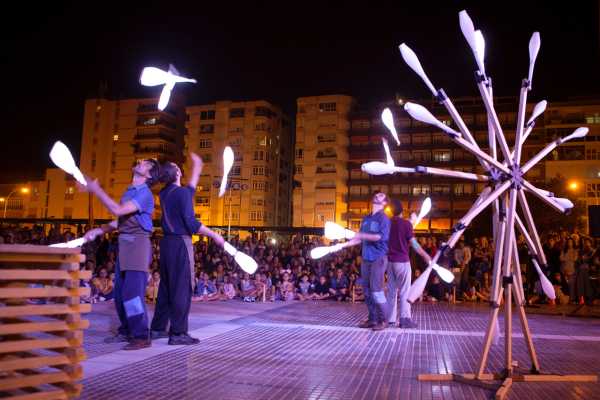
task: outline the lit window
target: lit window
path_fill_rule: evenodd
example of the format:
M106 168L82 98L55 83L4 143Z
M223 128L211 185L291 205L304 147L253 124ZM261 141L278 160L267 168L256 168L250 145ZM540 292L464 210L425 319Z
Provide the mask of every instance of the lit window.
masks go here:
M332 102L328 103L319 103L319 111L322 112L335 112L336 110L336 104L335 102Z
M115 142L119 140L119 136L118 134L114 134L113 137L113 141Z

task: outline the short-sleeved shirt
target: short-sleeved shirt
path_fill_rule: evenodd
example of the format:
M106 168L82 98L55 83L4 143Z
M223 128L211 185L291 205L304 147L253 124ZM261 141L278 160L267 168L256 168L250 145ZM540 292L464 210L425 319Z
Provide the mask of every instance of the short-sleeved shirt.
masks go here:
M391 262L410 262L409 253L409 245L410 241L414 236L412 224L399 216L392 217L388 246L388 260Z
M122 196L120 202L123 204L130 201L136 205L137 209L134 215L137 222L142 229L147 232L152 232L153 228L152 219L152 214L154 210L154 197L149 187L145 183L138 186L130 185ZM120 233L127 233L129 232L124 232L120 229Z
M387 254L390 228L390 221L382 209L374 214L370 214L364 217L361 224L360 231L361 233L377 234L381 236L380 240L376 241L368 241L364 240L362 243L362 258L366 261L372 262Z
M162 211L162 219L161 224L165 235L179 235L190 236L197 233L202 225L196 218L193 206L193 198L195 193L195 189L188 186L184 187L171 184L163 188L159 194Z

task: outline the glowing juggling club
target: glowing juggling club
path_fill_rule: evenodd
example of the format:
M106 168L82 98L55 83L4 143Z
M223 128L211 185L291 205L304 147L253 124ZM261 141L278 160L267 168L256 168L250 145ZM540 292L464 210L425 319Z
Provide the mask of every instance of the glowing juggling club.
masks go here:
M73 158L71 153L65 144L59 141L56 141L51 150L49 155L54 164L65 172L71 175L82 185L86 186L87 182L83 175L77 166Z
M461 30L473 53L479 69L484 78L486 78L484 62L485 41L480 31L475 29L472 21L466 10L462 10L459 14L459 22Z
M49 247L56 248L75 248L83 246L84 245L86 241L84 237L83 237L76 239L66 242L49 245Z
M338 244L330 246L324 246L316 247L311 250L310 255L312 259L318 259L323 257L331 253L337 252L343 248L342 244L338 242Z
M413 223L413 227L416 227L426 215L430 212L431 208L431 200L428 196L424 201L421 207L420 211L418 215Z
M233 165L234 161L234 153L231 147L227 146L224 150L223 155L223 167L224 169L222 181L220 186L219 193L218 197L222 197L226 191L228 175Z
M557 202L560 206L566 209L570 209L574 207L574 204L569 199L565 198L560 198L552 197L553 200Z
M536 259L534 258L533 257L532 261L540 279L540 281L542 289L548 298L552 299L556 298L555 290L552 284L543 272L540 267Z
M400 142L398 134L395 128L395 126L393 116L390 109L389 108L385 108L382 113L381 117L384 124L390 132L396 141L398 146L399 144L400 146Z
M158 106L158 110L164 110L168 104L171 93L176 83L196 83L196 79L191 79L180 76L178 72L173 65L169 65L169 71L164 71L155 67L145 67L142 71L140 78L140 83L144 86L153 86L164 85L163 89L160 96Z
M249 274L253 274L257 270L258 266L255 260L246 254L238 250L233 246L226 241L224 244L224 249L229 255L233 256L236 262L241 268L245 272Z
M414 172L414 168L412 168L393 166L382 162L376 161L364 163L361 166L361 170L371 175L381 175L399 173L410 173Z
M410 214L409 221L410 221L412 226L414 227L416 226L417 214L413 212Z
M454 274L447 269L442 267L437 264L437 260L439 257L439 251L429 265L423 272L412 284L409 290L407 298L407 302L413 303L421 296L429 279L432 270L435 270L438 275L444 282L451 283L454 279Z
M417 56L416 55L413 50L404 43L402 43L399 47L402 57L408 66L421 78L432 93L435 97L438 94L435 88L424 71Z
M327 239L331 240L350 239L354 238L356 233L353 231L342 227L334 222L328 221L325 224L324 232Z
M585 127L581 127L576 129L573 133L565 137L557 139L550 143L535 156L526 163L521 169L523 174L527 172L530 169L548 154L554 150L558 146L570 140L581 138L585 137L589 132L589 128Z
M526 124L528 127L532 125L537 117L543 113L546 109L547 107L547 101L545 100L541 100L543 101L538 102L534 107L532 114L528 120Z
M407 102L404 106L405 111L414 119L422 122L428 124L433 125L437 127L445 132L453 138L460 137L460 133L451 128L440 121L431 114L431 112L424 107L420 105L415 103Z
M361 170L371 175L381 175L399 173L411 173L415 172L415 168L400 167L396 166L390 152L389 147L387 140L383 137L382 141L384 149L386 156L386 163L375 161L364 163L361 166Z
M534 32L530 40L529 45L529 55L530 59L528 75L528 89L531 90L532 84L532 80L535 63L541 44L541 40L539 32Z

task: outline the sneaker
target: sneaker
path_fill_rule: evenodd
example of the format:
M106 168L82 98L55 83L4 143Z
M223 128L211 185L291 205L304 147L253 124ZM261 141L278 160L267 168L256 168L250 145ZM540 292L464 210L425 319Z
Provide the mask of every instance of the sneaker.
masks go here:
M409 318L401 318L400 320L399 327L403 329L410 329L417 328L418 325Z
M250 302L255 302L256 300L256 298L254 297L250 297Z
M145 348L151 347L152 343L150 339L146 339L134 338L128 344L123 347L123 350L131 351L138 350Z
M154 340L165 338L169 338L169 334L165 331L163 331L151 330L151 339Z
M191 337L190 335L186 333L186 334L175 335L171 335L169 338L168 344L171 345L192 345L200 343L200 340L196 338Z
M127 336L119 333L117 335L105 338L103 341L107 344L116 343L121 343L130 342L130 338Z
M247 296L243 298L244 303L245 302L249 302L250 301L248 296Z
M368 320L366 320L364 321L358 325L359 328L368 329L373 328L376 324L375 322Z
M386 322L381 322L372 327L373 332L374 331L380 331L384 330L388 327L388 323Z
M399 324L395 322L388 322L388 327L399 327Z

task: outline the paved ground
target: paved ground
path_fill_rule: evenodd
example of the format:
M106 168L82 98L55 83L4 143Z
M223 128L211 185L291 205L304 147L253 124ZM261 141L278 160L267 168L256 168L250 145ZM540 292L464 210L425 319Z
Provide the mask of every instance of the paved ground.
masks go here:
M208 304L194 304L190 321L191 332L202 340L200 344L186 347L166 345L166 339L155 341L152 348L134 352L119 351L120 345L105 345L102 340L117 324L111 304L94 305L90 329L86 331L85 344L89 359L84 364L85 373L83 399L277 399L486 399L494 396L492 391L449 382L419 382L416 378L419 373L472 372L478 363L488 312L486 307L469 305L419 304L414 311L419 328L415 330L390 329L376 333L354 327L367 315L364 305L329 303L265 303L220 302ZM536 314L528 316L543 373L574 374L600 374L600 320ZM515 383L509 399L600 399L600 383ZM514 357L523 369L530 369L529 357L521 335L519 320L514 318ZM502 370L504 346L502 340L491 348L488 371L496 372Z

